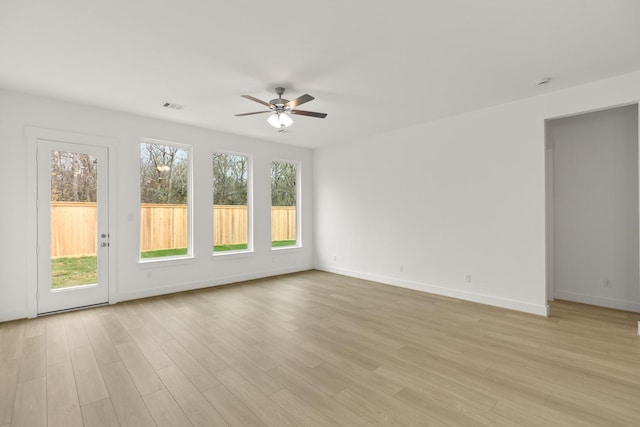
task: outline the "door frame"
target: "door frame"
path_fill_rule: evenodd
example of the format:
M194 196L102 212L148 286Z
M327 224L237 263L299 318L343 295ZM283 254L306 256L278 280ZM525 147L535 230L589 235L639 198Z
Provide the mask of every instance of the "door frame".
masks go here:
M109 201L108 212L109 220L110 248L108 256L108 303L113 304L117 302L116 262L117 240L117 214L115 193L117 172L116 163L116 151L118 143L115 138L83 134L79 133L27 126L24 131L27 143L27 206L26 215L28 227L26 232L27 254L27 313L29 318L37 317L38 263L37 249L38 243L38 214L37 210L38 188L37 178L38 174L37 154L38 140L47 140L89 145L102 146L108 148L108 197Z
M554 162L555 148L555 141L550 138L548 127L549 121L561 119L624 107L635 105L639 105L638 119L639 117L638 132L638 181L640 184L640 100L634 100L633 101L610 105L587 110L573 111L569 113L551 116L544 119L545 181L545 257L546 279L545 287L547 296L547 301L553 301L555 298L556 288L554 271L555 267L555 234L554 213ZM630 311L638 311L632 304L618 305L606 305L602 304L602 299L598 298L600 302L585 301L585 303L619 310ZM640 232L637 237L637 244L640 249ZM550 314L550 307L547 303L548 310ZM636 283L635 286L640 286L640 283ZM640 261L638 267L640 273ZM640 334L640 326L638 330Z

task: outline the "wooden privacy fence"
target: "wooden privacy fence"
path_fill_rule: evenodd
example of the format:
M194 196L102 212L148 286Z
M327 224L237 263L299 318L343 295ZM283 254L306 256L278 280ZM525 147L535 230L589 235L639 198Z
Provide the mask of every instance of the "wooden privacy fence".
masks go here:
M182 248L187 247L187 206L180 204L141 204L140 239L141 245L139 250L144 251L161 249Z
M95 202L52 202L50 214L51 224L51 257L72 256L92 256L96 254L97 242L97 211Z
M96 252L96 204L88 202L51 202L51 257L93 256ZM141 218L140 239L142 251L187 247L187 205L141 204ZM213 210L214 245L246 243L248 239L247 234L247 206L214 205ZM296 206L274 206L271 211L272 217L271 231L273 240L296 240Z
M272 206L271 211L271 231L272 241L292 240L296 240L296 206Z
M234 205L214 205L213 210L213 223L214 245L247 243L248 239L247 224L247 207Z

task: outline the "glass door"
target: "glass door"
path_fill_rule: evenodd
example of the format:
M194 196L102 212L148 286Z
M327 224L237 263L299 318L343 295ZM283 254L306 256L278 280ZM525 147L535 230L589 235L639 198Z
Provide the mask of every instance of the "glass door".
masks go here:
M89 306L108 302L108 260L109 242L108 219L108 151L108 147L43 140L38 141L38 314Z

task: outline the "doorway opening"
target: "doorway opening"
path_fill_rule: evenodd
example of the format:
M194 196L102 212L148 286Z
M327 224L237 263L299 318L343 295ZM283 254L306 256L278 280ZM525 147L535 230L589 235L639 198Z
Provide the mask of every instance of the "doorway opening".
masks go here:
M640 312L639 218L638 127L638 104L548 120L545 124L546 202L547 300L560 299L624 310Z

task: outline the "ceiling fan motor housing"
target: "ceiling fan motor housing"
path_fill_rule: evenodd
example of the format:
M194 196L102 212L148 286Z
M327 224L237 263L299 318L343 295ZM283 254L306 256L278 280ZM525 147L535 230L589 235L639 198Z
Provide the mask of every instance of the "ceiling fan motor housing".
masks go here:
M271 105L276 107L274 108L279 111L283 110L284 106L289 100L282 98L283 93L285 92L285 88L281 87L277 87L276 86L275 91L278 96L278 98L272 99L270 102Z
M284 109L284 106L289 100L282 98L271 99L270 103L272 106L272 108L279 109Z

